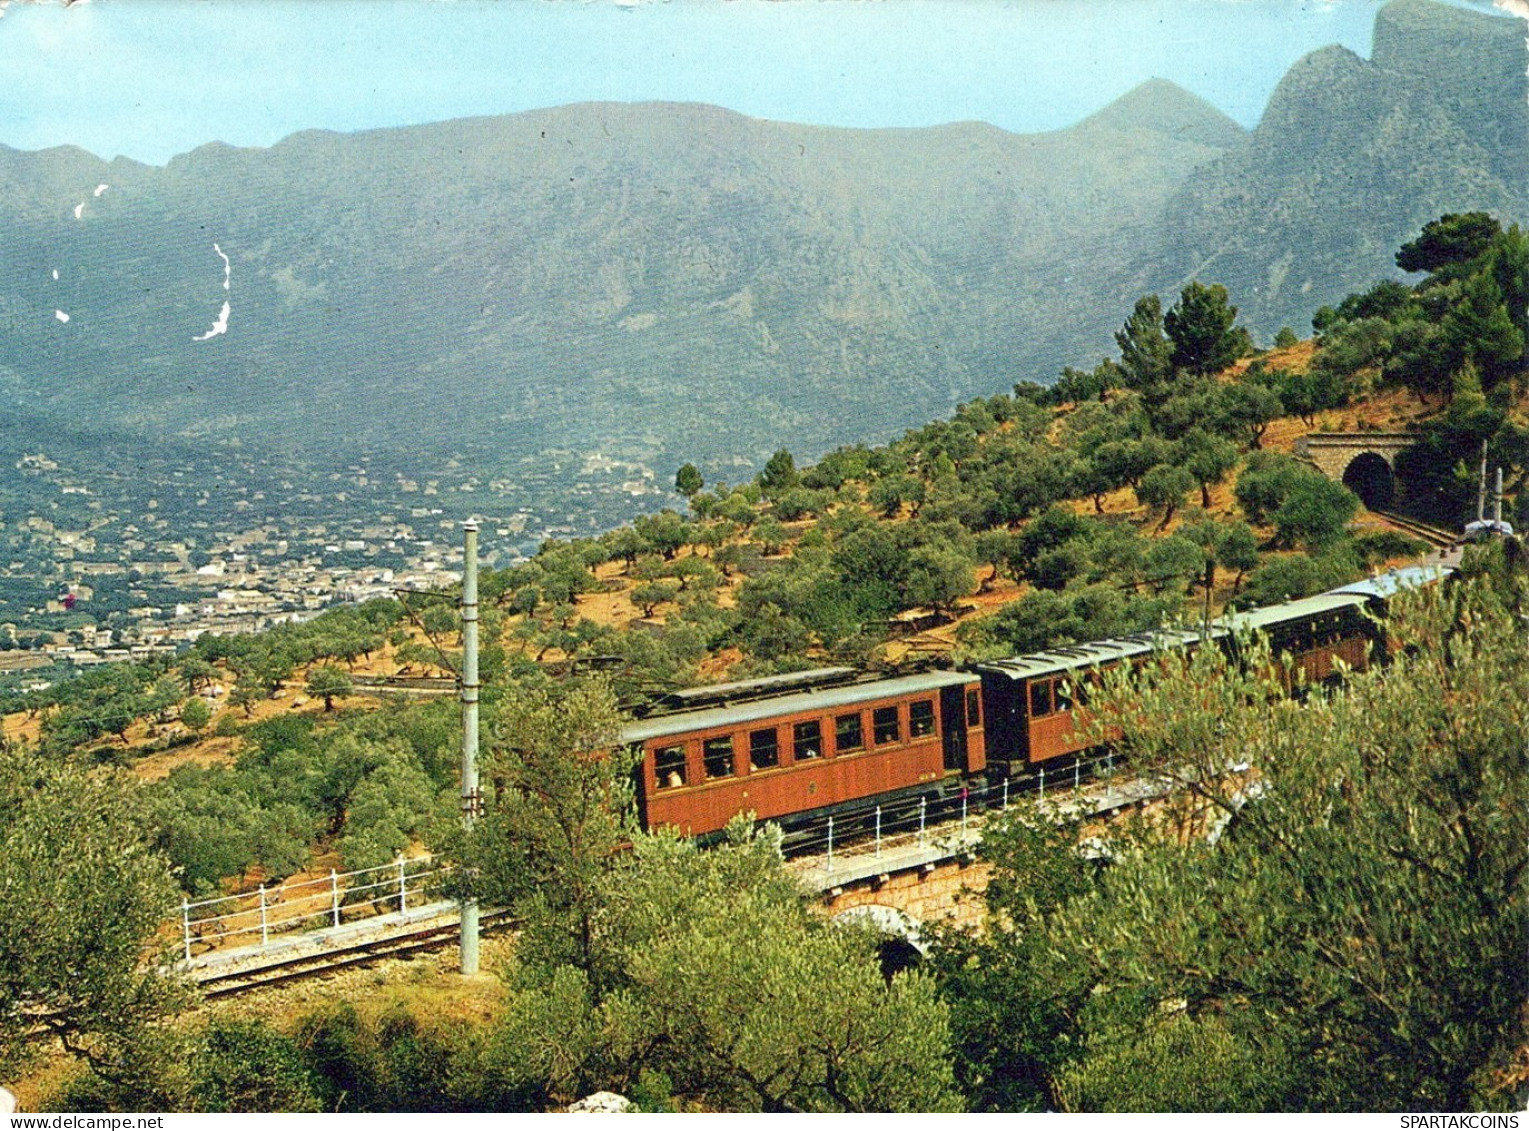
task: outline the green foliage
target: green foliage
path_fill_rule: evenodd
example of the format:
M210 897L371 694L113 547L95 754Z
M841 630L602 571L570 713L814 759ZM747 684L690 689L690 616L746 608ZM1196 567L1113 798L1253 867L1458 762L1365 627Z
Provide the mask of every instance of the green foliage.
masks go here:
M870 452L860 444L852 447L842 447L830 452L802 473L802 485L811 489L825 489L839 490L849 481L863 478L870 469Z
M679 468L676 474L675 485L676 492L688 499L692 499L704 486L704 479L693 463L686 463Z
M1163 510L1159 529L1166 527L1186 494L1196 486L1195 477L1189 469L1179 465L1160 464L1145 473L1136 489L1137 496L1142 506Z
M1184 525L1178 532L1179 536L1194 544L1203 556L1204 584L1207 590L1215 588L1216 568L1226 568L1236 571L1238 583L1246 572L1256 567L1259 561L1257 536L1246 523L1239 521L1225 522L1205 516Z
M386 709L349 719L333 728L317 728L311 718L280 716L241 728L244 745L235 768L183 766L148 788L154 843L174 862L184 888L195 895L211 893L225 878L242 876L258 864L268 880L291 874L306 865L316 836L335 835L347 860L371 865L393 859L404 845L425 835L436 815L440 796L454 789L459 733L453 705L439 702Z
M957 639L979 656L1013 655L1106 638L1157 627L1178 610L1182 599L1171 592L1152 597L1125 593L1113 586L1094 584L1053 592L1044 590L1025 595L990 616L961 624Z
M978 854L994 866L983 896L987 914L981 931L968 931L948 926L934 929L930 960L943 999L949 1003L957 1079L972 1111L1054 1110L1052 1079L1079 1051L1058 1037L1086 997L1087 983L1077 970L1056 967L1045 945L1044 927L1070 901L1094 889L1097 868L1078 850L1079 825L1019 805L984 827Z
M131 780L103 771L87 772L10 749L0 750L0 997L0 1073L8 1077L37 1049L31 1030L39 1026L107 1081L123 1081L142 1071L157 1047L156 1024L175 1013L186 1000L177 983L154 959L154 938L174 897L167 862L145 841L140 793Z
M1364 294L1351 295L1335 310L1326 307L1315 320L1323 343L1312 371L1344 381L1361 370L1379 368L1386 381L1406 386L1421 398L1450 399L1462 374L1470 371L1487 393L1521 384L1529 335L1529 241L1516 224L1504 230L1498 220L1484 212L1446 215L1426 225L1420 235L1397 252L1397 263L1406 270L1428 272L1428 277L1411 289L1397 283L1383 283Z
M957 549L926 543L915 548L909 556L906 598L912 604L949 612L961 598L968 596L976 589L973 573L975 563L971 557Z
M649 617L653 616L658 606L673 601L680 591L680 583L667 581L649 581L637 585L630 594L632 601L642 609L644 615Z
M1331 544L1342 536L1359 506L1359 499L1347 488L1322 476L1306 475L1294 477L1280 505L1271 517L1276 531L1276 543L1285 546L1301 545L1316 550Z
M1076 1112L1248 1112L1277 1107L1280 1097L1292 1090L1295 1068L1285 1048L1270 1050L1232 1030L1215 1015L1191 1017L1183 1013L1165 1011L1165 1016L1137 1019L1114 1030L1103 1024L1089 1035L1078 1061L1061 1066L1053 1081L1061 1110Z
M1137 300L1132 313L1115 338L1121 353L1120 363L1124 384L1130 388L1146 391L1157 390L1169 379L1173 362L1173 346L1165 331L1161 301L1157 295L1147 295Z
M340 1003L301 1019L293 1038L320 1099L322 1110L348 1112L430 1112L487 1110L488 1100L478 1091L472 1032L424 1022L397 1007L373 1022L364 1021L349 1003Z
M335 699L347 697L353 693L354 685L349 674L342 669L328 664L313 668L309 674L305 689L310 696L323 699L326 711L333 711Z
M905 505L922 503L926 496L925 483L913 475L900 474L878 478L868 492L868 502L885 517L896 517Z
M1192 429L1179 444L1180 461L1201 488L1201 505L1208 510L1211 505L1210 486L1221 481L1238 463L1238 453L1232 442L1200 429Z
M1235 488L1235 497L1250 522L1261 525L1272 521L1293 490L1304 483L1313 487L1317 481L1328 482L1319 472L1282 453L1260 453L1249 459L1239 476Z
M318 1082L306 1065L298 1044L258 1021L216 1021L209 1026L193 1056L193 1085L198 1111L213 1112L271 1113L276 1112L319 1112Z
M1400 248L1395 257L1397 266L1407 272L1424 272L1438 274L1452 268L1463 267L1479 257L1502 232L1501 225L1489 214L1477 211L1460 214L1447 214L1424 225L1420 235Z
M216 768L184 766L150 789L155 846L173 862L182 885L190 894L205 895L215 892L224 877L241 876L258 863L268 878L280 878L299 870L308 860L309 847L320 826L319 816L301 804L276 799L286 792L280 784L268 789L252 775Z
M1163 328L1172 345L1170 360L1175 368L1200 376L1218 373L1248 351L1245 335L1240 337L1233 329L1238 309L1230 304L1227 289L1219 284L1205 285L1193 280L1183 288L1179 298L1163 317Z
M1098 734L1117 728L1137 765L1171 769L1179 792L1156 819L1090 831L1111 865L1095 872L1082 862L1076 825L1016 812L985 834L981 852L994 863L985 934L946 933L936 953L969 1099L975 1107L1134 1110L1476 1110L1513 1104L1494 1076L1524 1041L1520 1009L1529 966L1522 942L1529 846L1529 758L1525 752L1524 580L1500 556L1494 582L1437 588L1393 603L1388 627L1400 649L1392 666L1352 677L1345 692L1300 703L1270 693L1268 651L1246 641L1244 667L1233 670L1213 647L1118 673L1090 700ZM1229 823L1217 841L1184 835L1209 818ZM1226 773L1234 763L1252 763L1256 777Z
M1354 541L1354 548L1366 566L1379 566L1397 559L1412 559L1420 556L1427 551L1427 543L1392 530L1370 532L1357 536Z
M1052 399L1059 404L1079 404L1094 400L1102 401L1110 389L1124 384L1126 378L1121 365L1106 360L1092 371L1084 371L1069 367L1064 368L1061 375L1051 388L1050 393Z
M1356 580L1361 574L1360 563L1354 555L1340 550L1316 556L1304 554L1270 557L1250 574L1245 590L1234 600L1237 607L1256 608L1317 594Z
M780 449L775 452L766 463L762 472L757 476L756 481L761 489L768 496L774 496L798 485L800 478L795 466L794 458L788 450Z
M695 535L695 529L673 510L665 509L654 515L642 515L632 524L645 550L660 554L666 560L672 560L681 548L692 541ZM571 600L571 594L561 599Z
M180 710L180 718L183 724L194 733L202 730L211 722L211 710L205 701L198 697L187 700Z
M766 1111L950 1111L959 1104L947 1055L945 1010L935 999L933 982L917 974L897 976L889 986L881 976L871 936L827 924L813 913L781 862L777 840L739 824L720 847L705 851L670 836L637 836L632 854L615 863L603 888L601 958L590 967L524 963L507 1016L488 1053L489 1070L504 1079L508 1103L563 1101L599 1085L624 1090L661 1074L676 1100L717 1110Z
M785 522L795 521L818 514L825 510L832 500L832 493L823 491L814 491L799 487L787 490L776 499L774 508L776 516Z
M320 666L335 667L333 660L348 664L381 648L390 632L404 616L402 607L393 600L375 600L331 610L312 620L298 624L283 624L257 636L220 636L208 633L199 638L186 662L194 660L193 671L202 671L201 664L225 666L234 672L239 683L234 693L240 704L247 706L273 693L297 668L330 661ZM426 608L427 625L436 607ZM453 622L436 627L450 629Z
M121 739L134 722L156 712L163 703L163 696L156 698L152 692L161 676L155 667L136 664L111 664L82 674L28 697L27 704L31 710L45 710L41 726L42 752L52 755L62 755L109 737Z
M484 745L481 773L486 784L486 814L475 823L472 836L446 848L461 860L479 899L519 907L531 920L521 940L522 954L546 955L550 963L572 962L586 969L594 961L599 884L612 854L633 832L632 755L616 742L624 720L608 687L586 683L550 692L516 690L496 706Z
M1219 1016L1242 1047L1233 1057L1248 1064L1251 1050L1284 1058L1266 1078L1290 1089L1260 1105L1337 1110L1466 1110L1509 1100L1492 1094L1487 1071L1522 1040L1517 1005L1529 968L1521 943L1529 784L1523 739L1523 632L1515 611L1483 585L1431 591L1392 609L1391 630L1406 649L1394 666L1354 680L1346 694L1301 706L1252 693L1232 674L1144 673L1103 716L1141 734L1143 749L1200 771L1189 791L1211 808L1235 814L1231 834L1216 846L1174 847L1164 835L1111 870L1102 899L1071 906L1053 944L1090 955L1106 990L1089 1004L1101 1012L1139 1000L1162 1008L1175 999L1191 1018ZM1238 758L1252 762L1268 786L1243 806L1234 783L1207 771ZM1139 927L1120 913L1121 903L1155 910Z
M429 821L444 807L438 801L442 792L420 766L413 753L403 743L395 741L377 751L381 756L348 793L344 836L338 841L346 870L354 870L386 864L399 857L426 828ZM450 797L444 808L450 812Z

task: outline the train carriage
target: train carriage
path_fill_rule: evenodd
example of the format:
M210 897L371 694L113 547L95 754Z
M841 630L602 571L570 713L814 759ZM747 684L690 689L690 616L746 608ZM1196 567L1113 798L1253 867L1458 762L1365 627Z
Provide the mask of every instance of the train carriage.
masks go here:
M938 671L891 678L861 680L780 693L780 678L699 690L730 701L650 717L624 728L622 742L642 748L637 785L641 816L645 827L673 826L689 836L715 832L740 812L751 812L762 819L820 816L907 792L937 791L946 780L964 781L985 771L986 753L979 675L969 672ZM767 697L749 701L749 693L761 693L760 682L771 686Z
M1089 736L1087 712L1075 700L1086 693L1087 684L1099 674L1123 662L1134 662L1160 650L1190 647L1201 638L1199 634L1175 630L1166 630L1066 647L975 665L983 680L984 700L988 725L990 759L1007 776L1018 776L1028 767L1071 755L1076 756L1096 744Z
M1224 615L1203 631L1170 629L1066 647L976 665L969 671L935 671L895 677L869 677L853 668L830 668L673 692L657 712L625 728L622 741L642 750L636 785L642 821L647 828L670 825L689 835L713 834L743 811L797 830L832 815L866 812L902 797L953 797L993 780L1024 778L1070 756L1079 767L1084 754L1099 743L1088 725L1087 694L1102 672L1123 663L1142 664L1159 652L1190 650L1210 640L1240 663L1241 642L1258 632L1284 660L1277 675L1286 693L1337 681L1344 669L1360 671L1385 658L1385 633L1374 616L1398 590L1438 581L1441 569L1410 568L1281 605Z
M1321 685L1330 686L1340 680L1342 668L1361 672L1370 666L1374 648L1380 639L1379 627L1366 615L1369 602L1363 594L1334 591L1280 605L1237 613L1222 619L1222 624L1231 631L1229 642L1254 631L1266 637L1273 651L1285 660L1273 674L1286 694L1298 693L1304 688Z

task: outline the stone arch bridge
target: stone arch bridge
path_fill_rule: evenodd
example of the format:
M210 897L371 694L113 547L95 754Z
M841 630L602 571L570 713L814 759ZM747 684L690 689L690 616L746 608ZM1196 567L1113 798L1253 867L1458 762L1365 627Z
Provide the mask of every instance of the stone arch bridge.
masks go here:
M1329 478L1341 482L1356 493L1367 508L1383 509L1391 505L1396 495L1395 460L1398 453L1416 443L1418 434L1410 432L1358 432L1354 433L1312 433L1297 439L1294 446L1295 455L1308 461Z
M888 973L916 964L924 948L923 925L946 921L969 927L980 925L985 908L981 898L992 868L978 857L976 850L986 815L953 821L875 848L863 843L836 855L797 858L790 865L808 889L818 892L824 912L835 921L861 922L884 936L881 952L883 970ZM1105 822L1164 804L1173 795L1186 800L1174 775L1146 776L1120 782L1094 783L1040 802L1057 815L1082 816L1086 822ZM1193 802L1187 826L1200 835L1215 833L1214 826L1226 818L1201 802Z

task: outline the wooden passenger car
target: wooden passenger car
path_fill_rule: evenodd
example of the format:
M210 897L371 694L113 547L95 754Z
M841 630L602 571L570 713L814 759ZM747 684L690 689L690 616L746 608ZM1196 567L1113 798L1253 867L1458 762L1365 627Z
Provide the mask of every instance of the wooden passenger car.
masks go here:
M986 769L986 752L979 678L975 673L939 671L899 677L848 682L837 676L827 681L838 685L781 693L777 679L698 690L743 700L649 717L626 727L621 738L644 751L637 773L640 812L645 827L674 826L687 836L717 831L738 813L753 812L760 820L827 812L901 792L938 787L948 777L959 780ZM765 696L749 702L751 691Z
M1363 598L1372 615L1384 612L1387 602L1402 591L1418 589L1441 583L1451 571L1450 567L1438 565L1404 567L1388 571L1373 577L1338 588L1332 593L1357 595ZM1395 636L1388 631L1381 634L1384 638L1384 657L1389 658L1401 647Z
M1193 646L1200 635L1178 630L1128 636L1051 650L978 665L983 681L990 761L1000 765L1006 777L1021 774L1027 767L1078 754L1094 745L1089 736L1086 709L1073 702L1087 681L1106 669L1150 655L1154 650Z
M1273 650L1285 660L1274 674L1287 695L1309 687L1336 683L1342 668L1363 672L1371 665L1372 651L1380 637L1377 627L1366 617L1367 598L1359 593L1331 592L1222 618L1224 627L1236 633L1257 632L1266 635Z
M979 665L983 677L989 758L1007 776L1022 772L1025 767L1080 754L1096 741L1088 732L1087 710L1074 702L1095 674L1124 662L1136 662L1158 649L1196 648L1206 636L1195 632L1167 630L1052 650ZM1312 597L1222 617L1212 624L1208 639L1235 654L1239 638L1254 632L1265 635L1274 651L1286 659L1276 674L1286 694L1335 681L1343 668L1360 672L1371 666L1381 634L1367 614L1368 608L1396 591L1397 583L1364 583ZM1407 582L1421 584L1432 578L1421 574Z

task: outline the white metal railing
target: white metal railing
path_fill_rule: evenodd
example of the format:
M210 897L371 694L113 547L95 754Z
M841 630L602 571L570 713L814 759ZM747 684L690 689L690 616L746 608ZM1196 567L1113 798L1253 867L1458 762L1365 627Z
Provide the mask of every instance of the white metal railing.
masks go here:
M330 876L269 887L261 883L257 891L197 901L183 899L180 911L181 936L185 960L191 961L195 944L202 943L209 949L229 945L268 945L273 934L294 933L340 926L343 921L392 912L403 912L428 900L449 868L429 855L412 858L400 858L389 864L347 872L330 871Z

